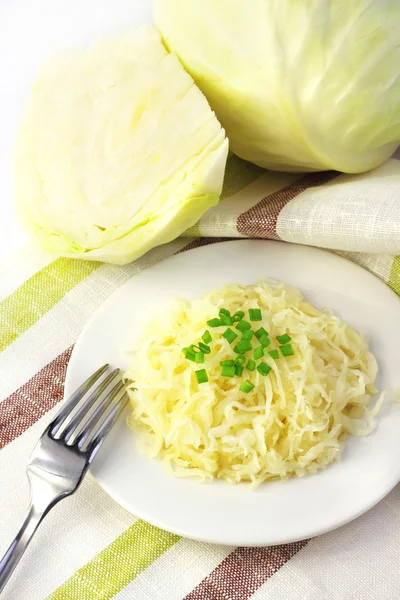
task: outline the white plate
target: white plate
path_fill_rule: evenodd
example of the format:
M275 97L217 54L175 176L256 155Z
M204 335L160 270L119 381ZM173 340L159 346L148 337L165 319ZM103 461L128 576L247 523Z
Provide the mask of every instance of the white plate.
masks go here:
M264 484L254 492L245 484L235 486L222 482L200 484L190 480L173 478L166 474L160 462L142 455L136 450L134 434L127 428L123 419L119 421L94 461L92 472L99 483L116 501L136 515L157 526L187 537L220 544L257 546L285 543L324 533L356 518L381 500L400 481L400 406L390 404L379 417L377 430L367 438L349 438L341 461L314 476ZM366 335L380 366L380 386L390 388L399 383L400 302L385 284L358 266L325 251L282 243L243 240L202 247L167 260L134 277L111 296L87 324L74 349L68 369L65 389L67 396L92 372L105 362L126 368L130 358L123 352L134 342L146 309L162 304L165 298L176 296L193 298L212 288L235 282L250 284L263 277L271 277L300 288L310 301L320 307L329 306L343 319Z

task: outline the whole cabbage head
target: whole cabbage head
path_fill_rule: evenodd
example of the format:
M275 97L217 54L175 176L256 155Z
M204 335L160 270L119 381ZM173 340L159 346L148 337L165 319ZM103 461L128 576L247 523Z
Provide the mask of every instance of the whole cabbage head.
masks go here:
M206 210L218 202L222 186L228 148L225 134L203 95L175 56L167 52L156 30L146 28L100 41L88 48L60 53L45 65L30 96L17 140L15 184L18 208L24 222L45 249L61 255L123 264L131 261L155 246L174 239L197 221Z
M156 23L168 47L175 52L206 96L229 137L231 149L239 156L264 167L277 170L308 171L331 169L352 173L367 171L384 162L394 151L400 141L400 0L155 0L154 9Z

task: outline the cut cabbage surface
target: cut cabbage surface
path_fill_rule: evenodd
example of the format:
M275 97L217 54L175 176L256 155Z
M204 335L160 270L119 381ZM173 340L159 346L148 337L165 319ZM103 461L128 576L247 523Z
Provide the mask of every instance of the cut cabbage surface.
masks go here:
M96 42L87 49L78 49L58 54L45 65L30 95L17 141L15 183L17 205L24 223L46 250L62 255L122 264L132 261L154 246L170 241L194 224L207 209L218 202L222 186L228 147L224 132L204 97L174 55L166 51L156 29L145 28Z
M349 173L366 171L383 163L394 151L400 140L400 0L154 0L155 20L169 48L177 53L185 67L205 94L228 135L231 148L238 156L266 168L277 170L306 171L333 169Z
M374 385L377 373L377 364L363 337L335 316L317 309L305 301L299 290L268 280L250 286L232 285L212 291L193 301L173 300L151 318L132 361L132 367L126 374L132 410L127 423L138 435L141 448L150 456L161 458L171 473L181 477L195 476L202 480L218 478L234 483L249 481L256 485L268 480L315 473L340 457L344 440L349 434L366 435L374 429L373 418L383 398L370 410L371 398L377 391ZM267 376L245 369L241 377L222 377L220 362L237 358L232 345L222 335L227 327L210 328L205 322L216 317L221 306L233 314L239 310L247 312L251 308L261 308L263 321L252 324L268 330L271 344L267 349L280 348L275 336L289 334L295 355L274 360L266 351L262 360L273 368ZM211 332L210 353L200 365L186 359L181 349L202 341L202 335L207 328ZM201 368L206 370L209 382L198 384L195 371ZM245 379L255 385L251 393L242 393L239 388ZM253 349L260 343L253 337Z

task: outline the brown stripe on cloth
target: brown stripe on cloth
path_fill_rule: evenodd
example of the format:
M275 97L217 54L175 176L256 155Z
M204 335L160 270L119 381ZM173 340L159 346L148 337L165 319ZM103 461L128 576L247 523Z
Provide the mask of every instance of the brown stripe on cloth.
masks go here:
M0 449L19 436L37 421L63 398L65 375L72 348L70 347L48 364L25 384L0 403Z
M218 243L237 240L241 238L219 237L214 238L210 237L205 237L203 238L198 238L189 242L187 245L176 253L177 254L193 249L201 247L215 243Z
M297 181L272 194L265 197L258 203L247 211L238 216L237 229L240 234L250 237L266 238L279 240L280 239L276 232L277 220L281 211L286 204L302 192L309 188L321 186L337 177L340 174L332 171L313 173L306 175Z
M0 449L7 445L23 433L63 399L64 383L67 367L71 354L73 345L47 365L26 383L0 403ZM201 238L188 243L182 251L220 241L227 241L228 238Z
M195 588L183 600L248 600L262 584L277 571L293 556L307 544L308 540L277 546L249 548L237 548L225 559Z

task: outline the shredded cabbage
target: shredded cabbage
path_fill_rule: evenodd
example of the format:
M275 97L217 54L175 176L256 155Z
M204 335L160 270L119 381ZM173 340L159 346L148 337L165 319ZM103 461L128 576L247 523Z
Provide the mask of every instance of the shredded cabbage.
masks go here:
M365 436L374 429L373 417L379 408L382 396L373 410L369 410L371 396L377 392L374 383L377 373L377 364L364 338L337 317L316 308L304 300L299 290L267 279L251 286L231 285L210 292L191 302L177 298L151 318L126 377L132 408L127 424L139 434L140 445L149 456L162 458L170 472L179 477L196 476L202 480L218 478L234 483L249 481L256 485L268 480L315 473L340 457L344 441L348 434ZM207 326L206 321L217 316L222 306L232 312L260 307L264 319L256 325L269 331L271 340L288 332L295 355L274 360L266 353L263 360L273 368L267 377L245 370L242 377L221 378L220 360L237 358L233 348L222 336L225 328L211 329L213 340L204 365L199 365L185 359L181 349L199 341ZM194 372L201 366L206 369L210 382L199 385ZM251 393L245 394L238 390L244 379L249 379L255 386Z

